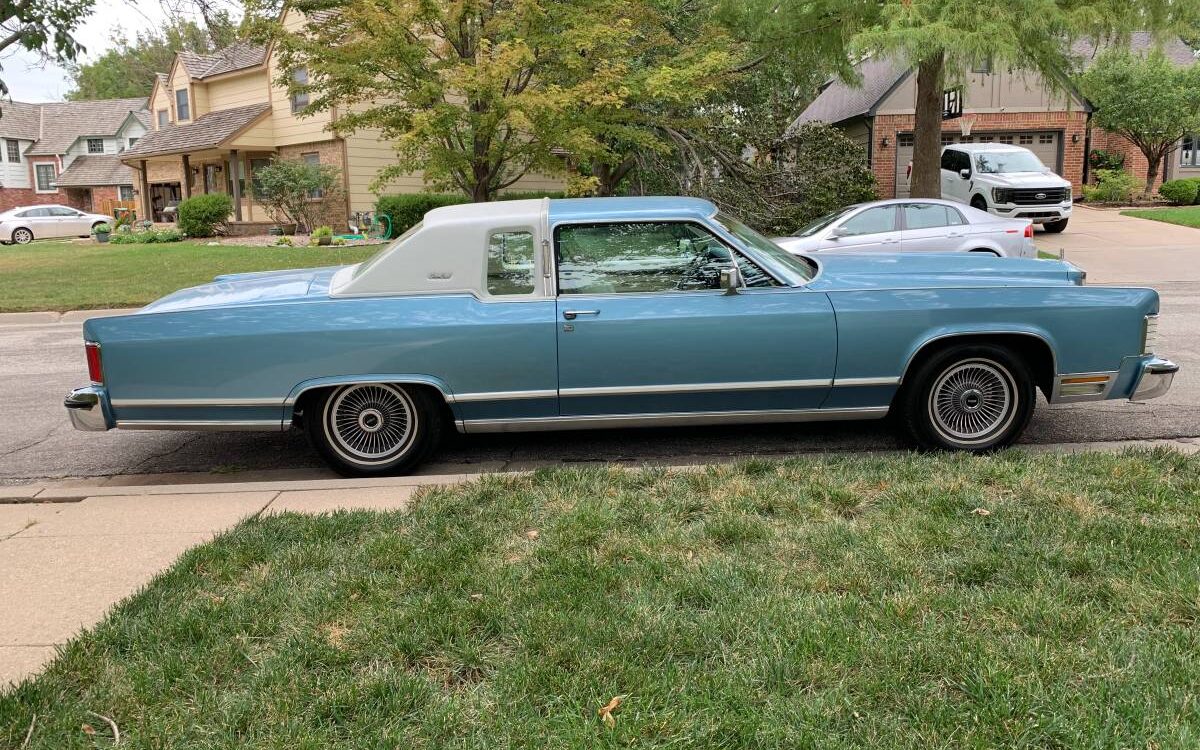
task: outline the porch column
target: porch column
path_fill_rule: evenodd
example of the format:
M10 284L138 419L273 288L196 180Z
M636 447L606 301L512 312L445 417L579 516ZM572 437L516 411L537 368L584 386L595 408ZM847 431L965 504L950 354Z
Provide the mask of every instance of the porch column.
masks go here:
M191 198L191 177L189 156L186 154L182 154L182 168L183 172L182 183L182 194L184 199Z
M238 167L240 163L239 155L237 150L231 150L229 161L230 176L234 209L234 215L235 221L242 221L241 192Z
M140 171L142 179L142 189L141 193L142 213L141 220L153 220L151 209L150 187L147 161L143 159L140 162Z

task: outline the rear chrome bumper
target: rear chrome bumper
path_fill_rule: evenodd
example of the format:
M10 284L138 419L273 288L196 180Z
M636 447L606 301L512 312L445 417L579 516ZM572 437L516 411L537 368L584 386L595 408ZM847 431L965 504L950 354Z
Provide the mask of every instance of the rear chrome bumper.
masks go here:
M64 404L74 428L83 431L106 431L112 426L107 411L106 399L103 390L95 386L74 389L65 399Z
M1142 367L1142 371L1130 400L1135 401L1141 401L1156 398L1164 395L1170 390L1175 374L1180 370L1180 366L1168 360L1155 358L1145 362Z

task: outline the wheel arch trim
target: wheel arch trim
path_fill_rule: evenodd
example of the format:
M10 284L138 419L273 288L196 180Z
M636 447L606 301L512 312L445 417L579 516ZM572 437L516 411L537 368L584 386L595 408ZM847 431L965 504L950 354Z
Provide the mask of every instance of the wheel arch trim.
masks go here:
M293 387L283 402L285 411L284 418L289 419L296 403L303 394L315 389L347 385L377 383L404 385L421 385L436 388L447 404L454 404L453 390L441 379L430 375L409 373L407 374L377 374L330 376L310 379L302 382Z
M914 362L920 354L932 345L952 339L997 336L1023 336L1041 343L1045 345L1050 355L1051 377L1055 378L1058 374L1057 351L1052 338L1046 331L1018 327L994 328L982 329L958 329L931 334L919 340L908 352L900 374L899 383L903 385Z

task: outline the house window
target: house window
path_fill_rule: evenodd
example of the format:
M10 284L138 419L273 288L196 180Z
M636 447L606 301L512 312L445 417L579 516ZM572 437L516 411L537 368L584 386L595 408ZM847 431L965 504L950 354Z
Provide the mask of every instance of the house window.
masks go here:
M1029 145L1033 143L1033 136L1028 134L1023 134L1019 136L1019 145Z
M988 143L993 142L994 138L993 136L979 136L979 143Z
M132 186L124 185L119 186L119 200L124 201L130 201L134 200L134 191Z
M983 74L988 74L992 73L993 65L993 60L989 55L988 57L981 59L975 61L972 68L972 73Z
M1182 166L1200 166L1200 134L1188 134L1183 137L1180 150L1180 159L1179 164Z
M21 159L20 149L18 140L14 139L6 139L6 144L7 160L11 163L20 163Z
M306 153L301 154L301 158L305 163L310 165L319 166L320 162L319 155L318 153ZM313 200L317 200L324 197L324 191L319 189L309 191L309 198Z
M133 137L128 139L128 147L131 148L138 142L139 138L135 137Z
M1001 144L1005 144L1009 145L1013 144L1013 136L1009 135L1002 135L998 137Z
M291 109L292 113L298 113L308 106L309 102L309 96L307 91L301 91L291 94ZM292 78L294 83L301 86L306 86L308 83L308 74L306 68L301 67L292 71Z
M52 163L35 164L36 186L37 192L55 192L57 189L55 179L56 178L55 167Z
M897 136L898 146L902 148L914 146L914 135L910 133L902 133Z
M257 179L258 174L260 170L270 165L271 160L267 158L255 158L250 160L251 186L254 196L257 197L261 195L262 191Z
M1044 133L1039 135L1039 144L1052 144L1054 139L1053 138L1053 134L1048 133Z
M190 119L190 114L188 94L187 88L175 91L176 99L176 117L177 121L185 121Z
M941 145L945 146L955 142L952 135L942 134L941 137Z
M87 138L87 154L104 154L104 143L102 138Z
M164 109L162 110L158 110L157 117L158 128L162 129L167 127L169 123L169 114L168 110Z

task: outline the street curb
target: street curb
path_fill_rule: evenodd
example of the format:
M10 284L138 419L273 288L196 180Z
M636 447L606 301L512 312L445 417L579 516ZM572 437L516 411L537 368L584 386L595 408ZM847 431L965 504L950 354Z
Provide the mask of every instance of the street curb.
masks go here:
M148 485L64 486L60 484L43 484L0 486L0 504L77 502L91 497L222 494L251 492L361 489L394 487L401 488L456 485L491 476L522 476L540 468L604 467L625 469L658 468L693 471L716 465L725 465L752 458L771 460L804 459L826 459L835 457L904 455L908 451L894 450L872 451L822 451L779 454L732 456L694 456L672 461L658 460L575 463L553 462L521 465L519 469L471 473L449 473L372 478L279 480ZM1166 448L1185 454L1200 454L1200 437L1186 438L1036 445L1020 445L1015 449L1037 454L1070 454L1088 452L1114 453L1130 449Z
M75 310L63 312L48 311L0 313L0 326L9 325L44 325L62 323L82 322L90 318L107 317L130 314L140 309L134 308L97 309L93 310Z

